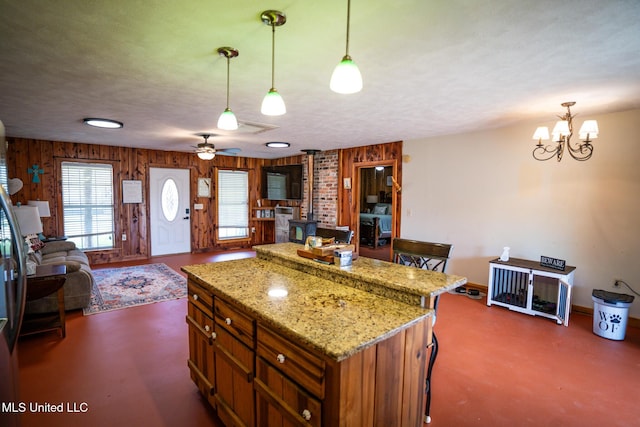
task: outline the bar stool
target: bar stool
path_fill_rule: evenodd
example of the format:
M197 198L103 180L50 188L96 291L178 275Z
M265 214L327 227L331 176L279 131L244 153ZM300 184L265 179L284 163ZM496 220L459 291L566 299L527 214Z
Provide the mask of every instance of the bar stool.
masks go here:
M425 242L398 238L394 238L392 242L393 262L400 264L433 271L444 272L452 248L451 244ZM430 411L432 383L431 382L431 375L438 351L438 343L435 331L432 334L432 339L431 350L428 364L426 380L426 389L427 395L424 419L426 423L431 423ZM435 326L439 296L434 297L433 309L434 309L433 324Z

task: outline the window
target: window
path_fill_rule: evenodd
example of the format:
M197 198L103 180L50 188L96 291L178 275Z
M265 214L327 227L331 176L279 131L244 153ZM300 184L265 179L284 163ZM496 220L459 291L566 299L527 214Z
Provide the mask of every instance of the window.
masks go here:
M111 164L61 162L62 180L63 216L64 232L68 239L74 242L78 248L84 250L114 248L114 224L113 168Z
M249 237L248 228L249 215L248 210L248 172L244 171L220 170L218 172L218 238L222 240L228 239L245 238Z

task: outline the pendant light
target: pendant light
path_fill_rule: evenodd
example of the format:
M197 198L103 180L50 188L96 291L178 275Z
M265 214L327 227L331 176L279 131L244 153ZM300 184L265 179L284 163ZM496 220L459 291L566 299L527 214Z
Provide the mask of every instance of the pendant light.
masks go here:
M346 53L339 64L336 67L333 72L330 83L330 87L332 91L343 94L350 94L358 92L362 89L363 84L361 74L357 66L353 61L349 54L350 11L350 0L348 0L347 11L346 51Z
M239 54L238 50L230 47L221 47L217 49L218 54L225 57L227 61L227 72L226 95L226 107L224 111L220 116L218 120L217 127L224 130L238 130L238 122L236 116L229 107L229 93L230 59L238 56Z
M261 17L263 23L272 26L272 74L271 87L265 96L262 103L261 110L262 114L266 115L275 116L286 114L286 106L281 96L275 88L274 80L275 70L275 27L284 25L286 22L286 16L282 12L274 10L269 10L262 12Z

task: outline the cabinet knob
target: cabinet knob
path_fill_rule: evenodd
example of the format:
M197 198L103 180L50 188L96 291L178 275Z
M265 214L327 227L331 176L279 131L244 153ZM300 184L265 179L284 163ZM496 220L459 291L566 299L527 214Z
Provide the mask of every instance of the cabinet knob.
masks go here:
M277 357L277 361L282 364L283 363L285 362L285 356L282 354L278 354Z
M231 325L232 321L232 319L228 317L225 319L225 323L228 325Z
M198 295L197 294L193 294L193 299L197 301L198 299Z
M214 332L211 333L211 337L214 341L217 337L217 334Z
M301 414L304 419L308 421L311 419L311 412L307 409L306 409L302 411L302 414Z
M210 327L209 325L205 325L204 328L204 330L208 332L209 330L210 332Z

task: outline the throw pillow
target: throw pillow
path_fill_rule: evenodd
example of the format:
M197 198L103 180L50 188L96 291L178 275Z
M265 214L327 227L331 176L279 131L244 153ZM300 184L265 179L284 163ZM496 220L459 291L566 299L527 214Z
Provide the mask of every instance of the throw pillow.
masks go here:
M386 210L387 210L386 206L382 205L375 205L373 213L375 214L379 214L383 215L386 214Z
M45 244L45 243L40 240L37 234L27 235L27 239L30 249L33 251L37 251L43 248Z

